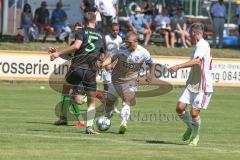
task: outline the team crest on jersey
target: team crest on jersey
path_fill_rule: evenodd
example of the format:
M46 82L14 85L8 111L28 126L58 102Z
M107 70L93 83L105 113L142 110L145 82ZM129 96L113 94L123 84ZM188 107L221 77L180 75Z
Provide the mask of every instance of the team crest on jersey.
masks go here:
M138 56L134 57L135 61L136 62L137 62L141 59L139 58L141 57Z

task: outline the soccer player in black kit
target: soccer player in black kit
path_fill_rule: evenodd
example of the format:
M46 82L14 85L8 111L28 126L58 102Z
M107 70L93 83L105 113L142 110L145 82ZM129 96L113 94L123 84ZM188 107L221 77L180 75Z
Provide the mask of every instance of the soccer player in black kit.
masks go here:
M55 51L49 50L51 60L55 59L62 55L71 53L72 52L76 52L73 59L69 70L65 78L68 83L74 86L79 86L79 84L82 84L84 90L87 95L88 110L87 113L87 121L86 134L100 134L92 128L96 110L95 111L96 106L95 101L97 85L96 81L97 67L97 63L104 60L105 48L105 40L103 35L95 29L96 25L96 18L95 13L91 12L84 13L84 19L85 27L78 30L75 36L75 43L61 51ZM77 87L73 87L73 91L74 89Z

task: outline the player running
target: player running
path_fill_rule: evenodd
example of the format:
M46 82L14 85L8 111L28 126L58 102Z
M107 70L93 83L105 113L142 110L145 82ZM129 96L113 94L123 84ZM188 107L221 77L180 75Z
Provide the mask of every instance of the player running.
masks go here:
M191 71L186 83L186 87L183 91L179 99L176 109L176 111L183 122L187 124L187 129L183 136L182 141L186 141L190 139L189 145L194 146L198 145L199 137L199 132L201 123L200 114L200 109L206 109L210 101L212 94L213 90L212 81L212 55L210 49L209 43L203 39L203 25L198 23L192 25L190 32L192 41L196 43L196 47L193 51L191 59L187 62L173 66L168 70L173 73L182 68L191 67ZM191 115L186 109L187 105L191 105Z
M119 49L119 47L122 42L122 38L118 35L119 31L119 24L115 23L112 24L112 25L110 34L108 34L105 36L107 52L110 54L113 54L116 49ZM109 65L105 67L105 70L103 70L102 74L104 89L105 91L109 91L109 84L113 83L112 82L111 77L112 68L114 67L114 63L113 65ZM118 113L120 113L117 108L117 106L116 105L113 111L113 112Z
M104 61L102 65L103 67L108 65L116 61L117 61L115 66L112 72L112 83L110 86L109 91L113 96L109 96L107 100L107 109L111 105L116 105L118 94L122 100L122 107L120 117L121 115L121 122L119 132L119 134L124 134L127 129L127 123L130 116L130 108L131 102L135 100L136 85L140 69L144 62L150 67L150 74L147 75L147 80L149 83L152 79L154 72L154 65L150 55L148 51L144 48L139 45L138 44L137 34L133 32L129 32L126 36L125 44L121 45L119 49L111 56Z
M77 93L73 93L72 86L65 82L62 85L61 98L61 102L57 105L60 105L59 112L60 110L59 118L55 123L54 121L54 125L67 125L68 123L67 114L70 107L72 107L75 112L76 110L76 116L78 111L79 112L79 105L85 104L87 101L87 97L85 93L81 90L83 88L81 84L78 86L74 86L77 87L73 90ZM62 55L61 58L70 61L74 58L74 52L67 55ZM77 118L79 122L74 124L77 126L84 126L85 124L84 122L80 122L80 115L75 118ZM57 50L56 48L50 47L49 50L51 52L56 52ZM72 45L74 44L74 40L73 43L72 41L70 45Z
M67 82L71 84L76 86L82 84L85 92L87 95L87 102L88 106L87 115L87 119L86 134L99 134L92 128L96 110L95 111L96 106L95 102L97 83L96 85L97 63L102 60L103 60L103 56L105 51L105 43L104 36L99 32L95 29L96 25L96 18L95 13L91 12L86 12L84 16L85 27L77 31L75 38L75 43L71 46L59 52L58 51L54 52L48 51L51 55L51 59L53 60L57 58L61 55L68 54L75 51L75 56L72 60L72 62L69 70L65 77Z

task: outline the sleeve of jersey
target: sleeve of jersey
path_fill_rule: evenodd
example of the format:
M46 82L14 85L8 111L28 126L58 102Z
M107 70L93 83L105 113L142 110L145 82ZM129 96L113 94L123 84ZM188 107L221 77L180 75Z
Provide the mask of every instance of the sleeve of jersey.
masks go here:
M75 36L75 40L79 40L83 41L84 33L82 29L80 29L76 32Z
M146 52L145 55L145 60L146 58L145 62L148 66L149 65L153 64L153 62L149 52Z
M202 59L204 56L205 52L206 52L204 48L207 46L205 46L198 45L197 44L196 49L194 53L194 58L198 58Z

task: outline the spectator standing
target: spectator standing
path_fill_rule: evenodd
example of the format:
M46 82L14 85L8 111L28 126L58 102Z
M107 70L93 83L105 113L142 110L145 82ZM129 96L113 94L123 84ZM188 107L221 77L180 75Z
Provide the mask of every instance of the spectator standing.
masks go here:
M45 42L47 37L49 36L49 34L53 32L53 28L51 27L50 22L49 15L50 17L49 10L47 8L47 2L45 1L43 1L40 8L36 9L34 17L34 22L37 26L38 27L38 31L40 32L44 31L45 33L43 40L43 42Z
M23 12L21 14L20 28L23 29L24 35L24 42L27 43L29 42L29 37L31 37L34 41L36 38L36 33L33 27L33 15L31 9L31 7L28 3L24 5Z
M175 2L170 9L170 17L174 17L177 16L178 6Z
M118 0L96 0L95 2L98 10L100 13L101 14L102 26L103 31L105 34L109 32L110 30L111 32L111 27L113 20L117 17L118 9Z
M80 7L83 11L84 13L89 12L96 12L96 9L95 0L83 0L80 5Z
M159 14L155 17L154 21L155 27L155 31L161 35L164 35L165 41L165 46L168 48L170 48L169 43L169 38L171 30L170 24L170 20L169 16L168 11L167 9L164 9L162 13L163 14Z
M222 0L218 0L218 2L212 5L211 10L211 14L213 21L213 48L214 48L218 47L216 45L216 37L219 36L219 44L218 48L222 48L223 46L223 36L224 26L226 14L226 8L223 2L225 2Z
M147 22L149 25L150 27L151 25L153 20L154 10L155 6L154 8L154 3L152 2L145 2L143 6L144 17Z
M83 0L80 5L81 11L82 9L84 13L89 12L94 12L96 15L96 20L97 24L96 28L98 31L102 31L101 22L102 24L101 16L98 10L97 11L97 7L96 4L97 0Z
M62 9L62 4L63 3L59 2L56 4L56 8L57 9L53 10L51 18L52 25L54 28L54 30L56 34L56 39L58 42L62 42L67 39L67 38L71 32L70 26L69 28L66 24L67 16L66 12Z
M239 42L238 43L240 47L240 5L239 5L236 10L236 15L238 19L238 23L237 21L238 25L238 33L239 31L238 40Z
M131 25L129 26L132 28L133 32L137 33L144 34L145 36L145 40L144 44L145 46L149 44L148 43L152 34L152 32L149 25L146 21L142 14L141 13L141 9L140 7L136 7L135 12L135 14L130 16Z

